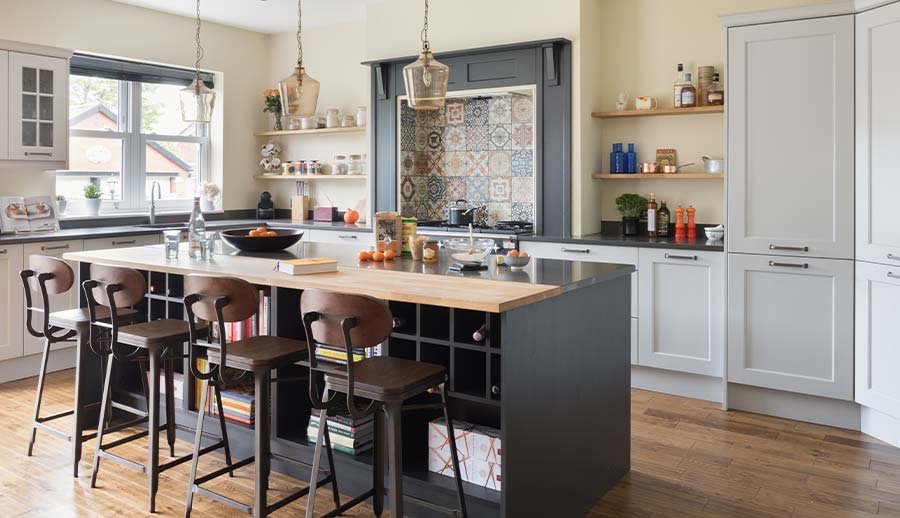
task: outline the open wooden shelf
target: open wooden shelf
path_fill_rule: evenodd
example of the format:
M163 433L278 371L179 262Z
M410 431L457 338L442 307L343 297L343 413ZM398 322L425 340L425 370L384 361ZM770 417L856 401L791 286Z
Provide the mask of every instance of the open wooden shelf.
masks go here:
M713 174L707 173L676 173L672 174L652 173L620 174L603 174L597 173L592 175L592 179L607 180L630 180L653 179L676 180L703 179L724 179L724 173Z
M264 180L289 180L298 181L321 180L341 180L345 181L352 180L365 180L367 175L308 175L257 175L253 178Z
M618 111L592 112L591 116L595 118L625 118L636 117L659 116L682 115L703 114L724 113L724 105L718 105L716 106L703 106L691 108L661 108L649 110L630 110Z
M292 130L272 131L260 131L253 134L258 137L267 136L282 136L301 135L324 134L347 133L361 133L366 131L367 127L347 127L333 128L311 129Z

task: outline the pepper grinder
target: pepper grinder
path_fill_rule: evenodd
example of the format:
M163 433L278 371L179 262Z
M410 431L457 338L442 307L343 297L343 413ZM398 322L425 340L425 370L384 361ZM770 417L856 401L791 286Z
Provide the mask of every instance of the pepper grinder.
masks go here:
M690 206L686 209L688 218L687 227L687 236L688 240L696 240L696 232L695 215L696 209Z
M675 226L675 237L676 241L684 240L685 236L685 227L684 218L685 208L678 206L675 211L676 215Z
M263 191L260 196L260 200L257 205L256 218L260 220L274 219L274 213L275 209L271 194L267 191Z

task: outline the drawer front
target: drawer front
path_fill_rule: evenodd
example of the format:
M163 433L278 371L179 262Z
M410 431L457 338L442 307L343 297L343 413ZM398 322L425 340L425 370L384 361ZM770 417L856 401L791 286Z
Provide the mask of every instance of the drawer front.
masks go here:
M541 258L591 262L606 262L632 265L638 269L638 257L639 249L635 247L617 247L593 245L522 241L519 248L530 255ZM631 317L638 317L638 271L634 272L631 278Z
M31 243L24 245L24 267L30 267L30 256L39 255L61 258L64 253L83 251L83 240L71 240L69 241L56 241L41 243ZM79 304L79 287L76 282L67 292L48 296L51 312L77 308ZM23 318L24 342L24 355L36 354L43 351L43 339L32 336L25 327L25 322ZM35 312L32 320L32 324L35 330L42 331L44 315ZM32 290L32 303L36 308L41 306L39 291ZM53 350L74 346L74 342L59 342L52 347ZM78 279L77 264L70 262L70 266L76 269L76 280Z
M91 239L84 241L84 250L88 251L108 249L135 247L160 244L161 234L150 234L145 235L119 236L115 237Z
M306 236L310 242L348 244L353 244L367 248L374 245L374 235L370 232L364 232L344 231L308 230Z

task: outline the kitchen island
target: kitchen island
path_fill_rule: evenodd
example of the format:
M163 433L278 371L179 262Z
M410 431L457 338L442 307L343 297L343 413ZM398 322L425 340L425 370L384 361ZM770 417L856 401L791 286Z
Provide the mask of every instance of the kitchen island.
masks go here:
M500 429L502 445L502 489L498 491L470 483L464 484L470 516L511 517L581 516L630 468L630 275L634 269L629 265L534 259L523 271L512 271L489 258L487 270L462 273L449 272L442 252L440 263L428 264L402 259L381 263L358 262L352 246L302 243L274 255L243 254L221 244L212 260L191 260L183 248L178 259L166 260L162 245L64 254L66 259L81 262L81 278L88 278L90 263L129 267L147 272L148 295L138 308L150 318L182 318L183 275L198 273L236 276L255 284L270 299L266 309L270 333L285 337L304 338L298 310L301 290L313 288L370 295L387 301L398 323L382 354L447 366L453 419ZM428 422L436 416L427 412L406 412L403 417L404 490L407 494L452 507L454 499L453 479L428 470ZM310 413L304 384L278 382L273 393L273 453L310 462L313 451L305 436ZM338 482L344 495L364 491L371 480L371 455L337 455ZM339 272L290 277L275 270L276 260L297 257L328 257L338 260ZM185 363L176 369L184 374L184 399L177 416L178 424L191 427L196 418L194 386ZM232 451L241 456L252 449L252 427L229 422ZM118 387L140 393L140 375L124 373ZM273 468L305 480L309 474L275 461ZM277 376L285 379L306 369L299 365ZM411 516L431 516L426 508L410 507ZM474 339L473 332L481 331L485 338ZM210 419L211 431L218 426Z

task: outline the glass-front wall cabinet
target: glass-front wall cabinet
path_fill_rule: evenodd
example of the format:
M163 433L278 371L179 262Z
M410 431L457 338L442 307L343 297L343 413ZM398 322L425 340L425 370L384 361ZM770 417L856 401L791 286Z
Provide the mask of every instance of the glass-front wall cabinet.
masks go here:
M8 158L12 160L34 160L57 161L66 160L67 138L66 134L68 65L65 59L23 53L9 52L8 108L9 118Z

